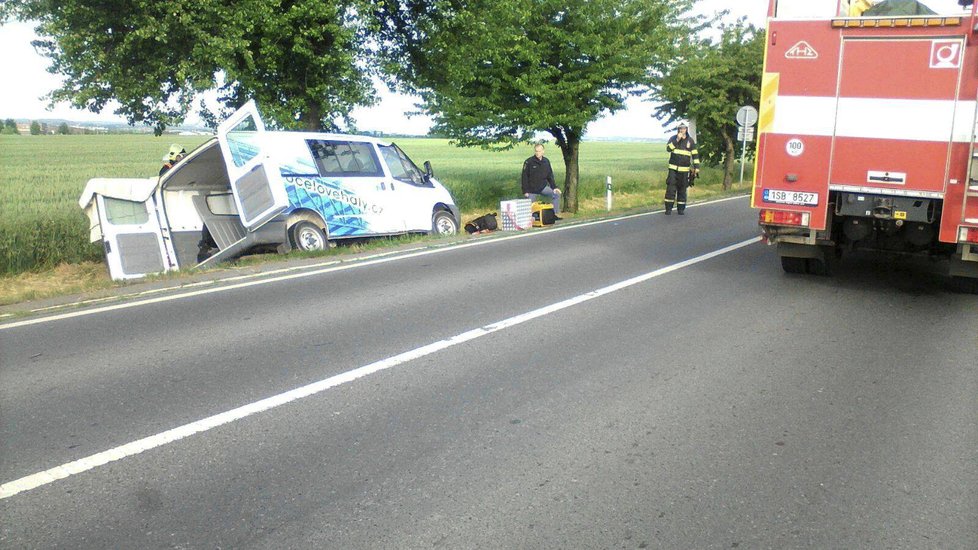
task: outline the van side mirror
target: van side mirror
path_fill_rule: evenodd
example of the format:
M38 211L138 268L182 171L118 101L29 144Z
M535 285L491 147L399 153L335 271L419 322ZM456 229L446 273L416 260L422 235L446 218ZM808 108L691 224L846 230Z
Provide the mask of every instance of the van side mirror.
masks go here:
M432 167L430 161L425 161L424 164L425 173L428 177L432 177L433 176L433 172Z

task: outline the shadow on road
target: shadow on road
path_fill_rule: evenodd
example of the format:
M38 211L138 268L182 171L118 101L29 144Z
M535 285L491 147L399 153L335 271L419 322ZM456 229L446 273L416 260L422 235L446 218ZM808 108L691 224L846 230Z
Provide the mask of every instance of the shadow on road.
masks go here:
M828 277L784 274L794 278L806 278L824 285L853 290L874 290L886 292L896 292L912 296L920 296L946 294L956 294L951 287L948 275L948 263L947 259L895 255L866 251L855 251L844 254L842 258L834 261L832 267L832 275ZM961 296L971 296L964 294L957 294Z

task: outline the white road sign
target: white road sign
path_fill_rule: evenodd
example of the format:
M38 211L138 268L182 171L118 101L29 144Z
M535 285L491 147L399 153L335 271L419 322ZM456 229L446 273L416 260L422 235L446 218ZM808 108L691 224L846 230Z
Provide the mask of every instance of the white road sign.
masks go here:
M754 127L749 127L739 126L737 140L740 141L754 141Z
M758 113L757 109L751 106L745 106L740 108L736 116L736 120L741 126L752 127L755 125L758 119Z

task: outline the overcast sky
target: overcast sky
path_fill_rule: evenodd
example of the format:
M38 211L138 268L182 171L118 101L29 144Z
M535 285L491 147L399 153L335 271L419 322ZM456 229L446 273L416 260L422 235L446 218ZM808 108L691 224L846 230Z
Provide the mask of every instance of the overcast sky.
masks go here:
M0 88L0 119L13 118L60 118L79 121L121 120L108 110L102 114L73 109L66 104L60 104L53 110L46 110L46 102L39 98L59 86L59 78L47 72L48 60L37 54L29 43L36 38L31 24L14 22L0 27L0 74L9 76ZM431 121L422 116L408 117L404 113L415 111L415 98L392 94L378 83L381 103L369 109L358 109L353 113L361 130L379 130L388 132L418 134L426 133ZM590 137L659 138L666 134L657 120L652 117L652 106L638 98L628 100L627 109L613 116L603 118L591 124L586 134ZM724 9L730 10L729 20L745 15L750 22L759 26L764 23L768 0L700 0L698 11L711 14ZM938 11L955 8L957 0L924 0L925 4Z

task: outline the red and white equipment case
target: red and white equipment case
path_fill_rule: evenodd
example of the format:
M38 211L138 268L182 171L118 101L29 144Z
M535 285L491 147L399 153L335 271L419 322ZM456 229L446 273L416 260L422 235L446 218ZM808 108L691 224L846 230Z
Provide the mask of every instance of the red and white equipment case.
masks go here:
M844 251L860 248L915 254L947 255L954 283L965 290L978 293L978 163L976 145L976 103L978 99L978 34L975 7L954 15L882 17L848 17L848 1L770 0L752 206L760 210L759 222L769 243L776 244L785 271L827 274L830 262Z

